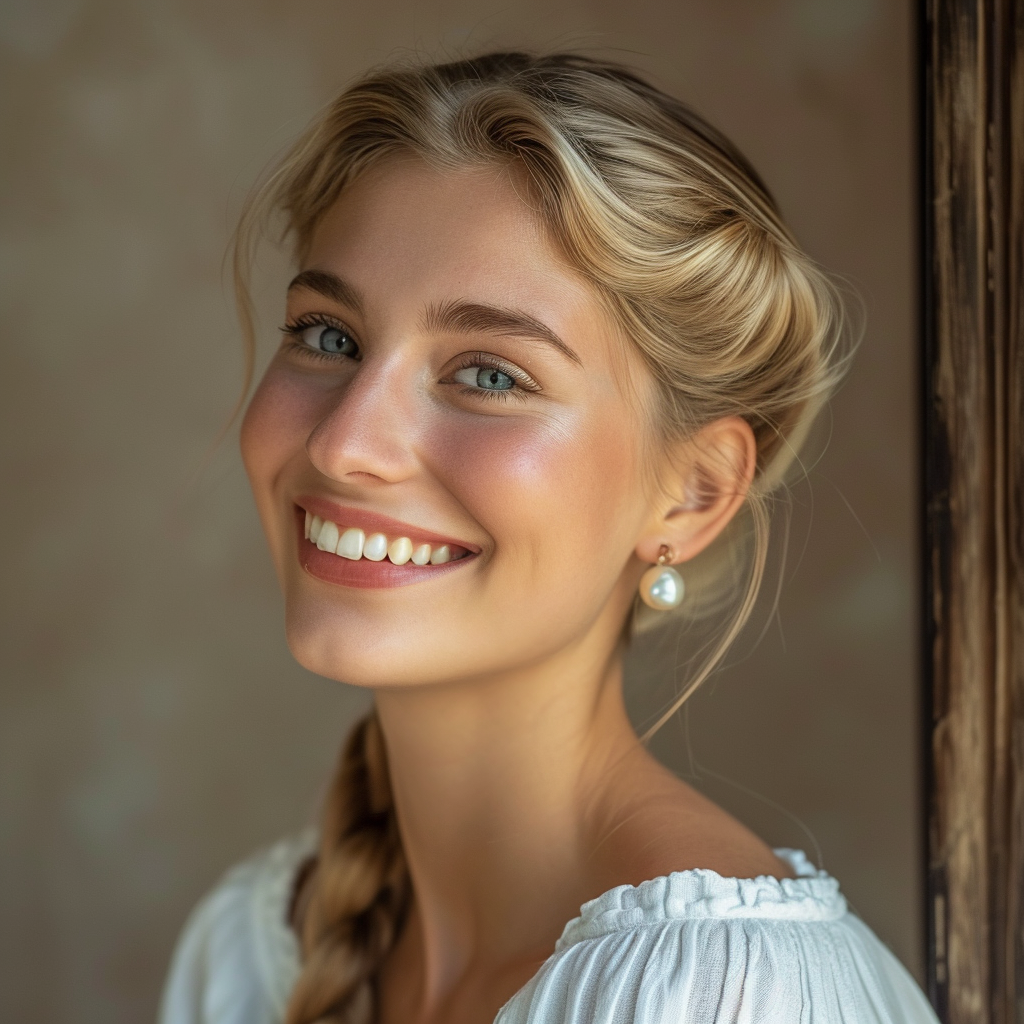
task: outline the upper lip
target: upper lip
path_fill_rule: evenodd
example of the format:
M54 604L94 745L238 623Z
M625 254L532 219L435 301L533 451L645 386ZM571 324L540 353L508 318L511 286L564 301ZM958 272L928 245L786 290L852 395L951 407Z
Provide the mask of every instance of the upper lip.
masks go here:
M325 521L331 521L341 528L360 528L368 535L379 531L390 538L407 537L411 540L434 545L445 545L461 547L474 554L479 554L481 550L479 546L466 541L440 534L380 513L356 507L340 505L326 499L314 496L301 496L295 499L296 505Z

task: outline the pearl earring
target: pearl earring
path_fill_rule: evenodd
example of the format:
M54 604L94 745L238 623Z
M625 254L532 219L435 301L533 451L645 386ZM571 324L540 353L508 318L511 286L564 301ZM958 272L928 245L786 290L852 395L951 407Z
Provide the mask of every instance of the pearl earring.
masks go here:
M657 610L667 610L677 607L683 599L685 592L684 582L678 571L669 564L673 557L672 549L664 543L660 548L657 564L648 569L641 578L639 592L642 600L650 607Z

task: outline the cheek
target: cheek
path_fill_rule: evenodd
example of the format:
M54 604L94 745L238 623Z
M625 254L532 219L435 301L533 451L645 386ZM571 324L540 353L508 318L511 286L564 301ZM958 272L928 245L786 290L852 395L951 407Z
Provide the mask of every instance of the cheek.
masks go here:
M258 502L264 497L259 491L270 483L276 471L298 450L303 448L310 429L309 419L311 403L307 394L272 364L257 388L243 418L240 435L241 454Z
M288 466L305 459L305 445L311 429L310 418L315 415L316 404L297 381L271 364L247 408L240 430L240 449L256 505L279 577L293 556L294 528L291 518L291 506L281 498L281 484Z
M556 564L592 558L596 549L619 552L624 562L632 546L631 528L635 520L637 452L630 433L622 429L622 421L578 415L555 419L504 417L433 438L432 449L440 456L437 471L453 494L494 539L497 556L511 555L532 564L547 576Z

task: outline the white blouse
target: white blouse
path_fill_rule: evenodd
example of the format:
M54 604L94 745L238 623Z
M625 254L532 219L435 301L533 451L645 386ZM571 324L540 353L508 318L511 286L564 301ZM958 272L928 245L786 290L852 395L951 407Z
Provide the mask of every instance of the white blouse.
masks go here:
M568 922L553 952L535 976L500 1011L493 1024L897 1024L937 1024L937 1018L911 976L877 937L848 908L835 879L813 868L801 851L775 850L799 876L793 879L724 877L708 869L680 871L633 886L620 885L582 906L580 916ZM297 944L285 917L298 864L314 849L312 834L280 843L232 870L192 912L175 952L161 1007L160 1024L282 1024L288 995L300 968Z

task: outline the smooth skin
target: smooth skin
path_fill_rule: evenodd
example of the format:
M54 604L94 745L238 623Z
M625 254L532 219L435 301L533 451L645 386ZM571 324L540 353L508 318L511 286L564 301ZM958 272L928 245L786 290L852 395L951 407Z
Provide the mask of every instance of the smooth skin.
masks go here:
M609 889L690 868L711 868L728 877L791 874L759 838L664 769L636 739L622 700L622 632L641 575L667 543L682 563L708 546L739 509L753 473L756 444L742 418L718 419L688 443L664 450L644 410L654 408L650 376L589 285L563 261L531 207L526 183L504 166L443 172L406 157L392 159L358 179L323 218L302 261L305 278L288 289L287 333L248 409L242 432L243 455L285 597L289 646L300 664L321 675L372 689L387 745L396 810L416 896L406 926L381 971L381 1024L484 1024L534 974L579 906ZM303 494L379 512L480 548L467 564L427 581L390 589L353 589L313 578L300 564L295 500ZM503 311L520 326L503 328L498 317L440 317L461 303Z

